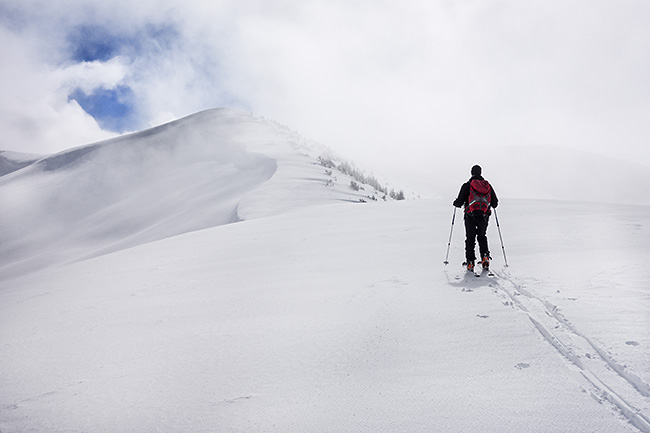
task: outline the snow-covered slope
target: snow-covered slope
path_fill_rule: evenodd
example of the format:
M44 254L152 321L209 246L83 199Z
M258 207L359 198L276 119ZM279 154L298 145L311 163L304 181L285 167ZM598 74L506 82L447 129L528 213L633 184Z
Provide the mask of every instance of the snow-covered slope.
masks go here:
M350 178L340 173L329 174L318 162L318 149L311 148L305 140L276 124L235 109L217 109L207 111L149 130L49 156L0 178L0 202L9 204L0 213L0 279L48 266L117 250L191 231L251 218L274 214L300 206L345 200L358 201L371 191L354 192L349 188Z
M497 277L466 277L461 271L462 233L455 233L448 267L443 266L451 212L446 202L418 200L405 202L325 205L203 230L4 282L0 294L0 431L332 432L425 431L462 432L649 432L649 280L641 259L650 238L650 209L629 207L623 216L618 208L548 203L504 202L499 215L511 267L505 270L495 227L489 229ZM591 234L604 227L611 229L604 239Z
M350 177L317 161L322 151L282 126L234 109L210 110L151 130L71 150L37 160L11 155L27 164L0 177L0 227L0 432L94 431L235 432L381 432L388 431L499 432L650 432L650 283L645 262L650 242L650 207L513 199L502 193L498 214L509 263L507 269L494 220L489 231L495 277L473 277L462 273L463 227L457 214L448 266L443 266L458 178L442 200L372 201L373 188L353 192Z

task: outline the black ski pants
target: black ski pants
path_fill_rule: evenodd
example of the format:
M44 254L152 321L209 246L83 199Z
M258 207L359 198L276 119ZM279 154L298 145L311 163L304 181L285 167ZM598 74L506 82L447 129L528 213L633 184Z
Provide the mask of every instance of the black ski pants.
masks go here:
M478 241L481 258L487 255L489 256L488 240L486 235L488 224L489 215L484 214L480 211L475 213L467 213L464 218L466 234L466 239L465 243L466 249L466 258L468 262L475 261L476 259L475 249L476 241Z

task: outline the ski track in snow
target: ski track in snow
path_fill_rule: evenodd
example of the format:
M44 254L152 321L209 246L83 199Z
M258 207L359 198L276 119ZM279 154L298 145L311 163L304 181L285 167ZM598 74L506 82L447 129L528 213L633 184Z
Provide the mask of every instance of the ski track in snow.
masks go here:
M650 433L650 419L642 412L650 409L650 386L633 373L628 371L625 366L618 363L602 349L593 343L591 339L582 333L562 315L557 306L535 295L516 282L516 278L512 276L507 269L495 272L496 278L489 285L505 306L511 306L525 313L543 338L561 354L566 361L581 374L590 393L599 402L608 401L629 422L644 433ZM517 368L528 368L523 366Z

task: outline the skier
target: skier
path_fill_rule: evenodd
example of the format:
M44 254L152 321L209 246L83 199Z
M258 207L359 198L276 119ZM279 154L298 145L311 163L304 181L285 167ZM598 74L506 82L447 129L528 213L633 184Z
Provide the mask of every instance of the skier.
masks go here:
M459 193L453 205L458 208L464 206L464 218L466 234L465 248L466 250L466 262L464 263L468 271L473 271L476 259L475 248L476 241L478 241L481 259L480 263L485 270L489 269L489 261L491 260L486 233L488 225L488 220L491 213L491 208L496 208L498 204L497 196L489 182L482 177L482 168L478 165L474 165L471 170L471 176L470 180L462 185Z

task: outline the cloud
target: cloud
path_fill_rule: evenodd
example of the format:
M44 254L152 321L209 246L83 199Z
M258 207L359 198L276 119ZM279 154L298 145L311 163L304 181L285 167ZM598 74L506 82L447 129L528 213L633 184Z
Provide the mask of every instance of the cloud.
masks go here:
M345 2L300 2L285 10L253 12L240 16L232 43L238 55L227 62L233 72L231 85L254 110L280 119L312 137L339 146L355 156L372 154L372 159L409 164L426 158L451 157L474 146L486 149L496 145L558 145L593 150L625 158L637 158L637 152L650 156L644 144L649 131L641 121L648 113L648 85L639 73L650 73L647 56L642 55L649 39L638 15L648 17L648 6L633 10L603 2L569 2L560 7L541 2Z
M176 34L171 24L146 21L146 13L138 18L123 15L125 3L115 10L92 6L86 2L62 2L55 5L27 1L10 7L0 8L0 41L7 50L3 53L6 60L0 70L2 99L0 103L0 126L5 132L0 140L0 147L33 153L48 153L115 136L117 132L123 132L146 127L150 116L148 101L135 91L147 86L151 75L143 72L154 70L166 51L176 49L173 45Z
M30 119L37 129L47 129L37 123L45 108L70 117L81 126L75 136L93 138L112 130L135 129L216 106L236 106L279 121L352 157L372 164L409 166L433 159L451 158L473 146L486 151L497 145L551 145L589 150L626 159L649 159L650 67L649 5L640 1L625 2L571 0L560 4L541 1L408 1L366 0L347 1L231 0L182 2L174 0L92 2L73 0L45 4L28 0L0 10L2 46L21 46L6 52L0 74L9 75L0 84L2 92L14 95L14 102L0 102L0 109L11 116ZM41 147L20 125L1 119L3 130L13 130L14 142L0 145L15 150ZM59 117L51 116L47 128L56 129ZM57 143L63 148L78 143L72 138ZM31 102L16 105L15 99ZM109 106L105 111L92 106Z
M66 74L60 74L58 70L41 61L38 47L32 40L17 36L0 28L0 43L3 47L3 62L0 68L0 87L2 95L0 106L0 127L3 132L0 142L1 148L31 153L50 153L72 146L107 138L115 135L101 129L95 120L74 101L68 101L65 89Z

